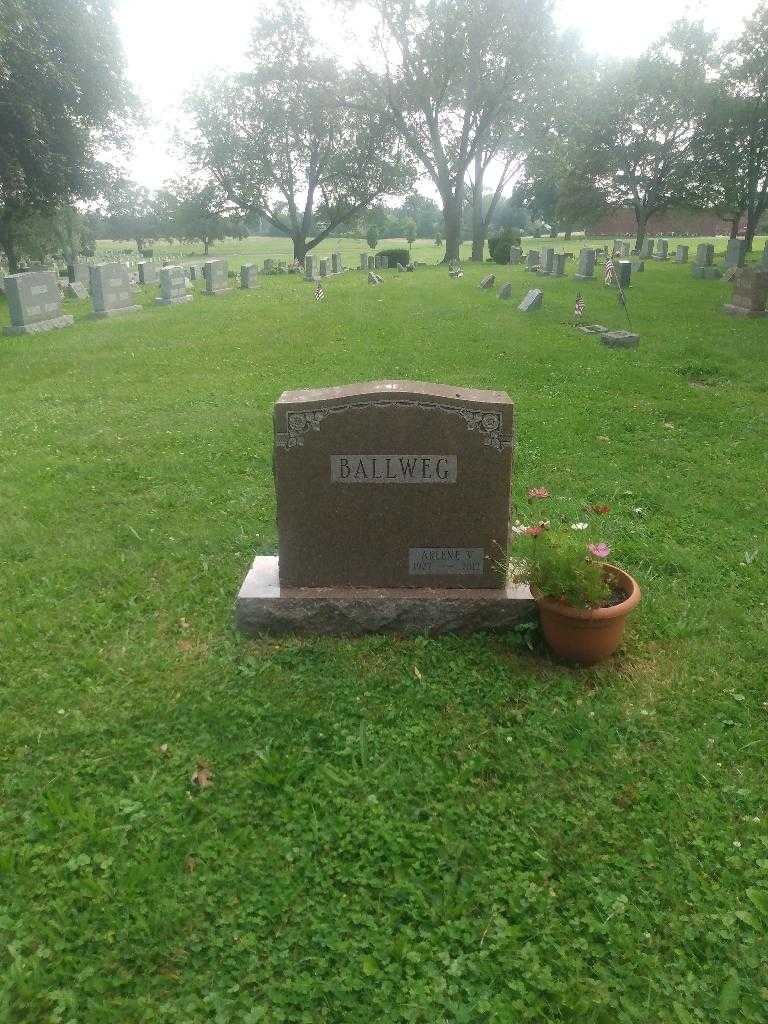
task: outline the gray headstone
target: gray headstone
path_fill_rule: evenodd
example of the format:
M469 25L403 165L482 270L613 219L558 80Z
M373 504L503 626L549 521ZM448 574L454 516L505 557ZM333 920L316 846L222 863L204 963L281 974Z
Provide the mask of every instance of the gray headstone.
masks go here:
M539 267L540 256L539 251L531 250L527 252L526 261L526 270L531 271Z
M305 279L308 280L314 280L315 274L315 258L313 254L309 253L305 255L304 265Z
M541 307L542 303L543 294L540 289L531 289L525 296L517 309L523 312L527 312Z
M376 257L376 265L377 269L389 269L389 256L382 254L378 254Z
M197 267L194 265L190 265L188 268L188 274L190 281L195 281L197 278Z
M513 245L510 249L510 256L509 261L510 265L516 265L520 263L522 256L522 248Z
M360 269L366 272L369 268L369 257L367 253L360 253Z
M668 259L668 248L669 244L667 240L659 239L657 245L657 250L653 258L660 261Z
M746 254L746 239L729 239L725 259L725 267L743 267Z
M77 280L69 283L66 288L66 296L69 298L73 298L79 300L85 300L88 296L88 290L84 284Z
M274 267L274 261L268 258L263 261L263 270L264 274L272 274Z
M636 348L639 344L639 335L631 332L623 331L608 331L600 336L602 344L609 347L620 348Z
M631 257L631 243L624 241L621 245L621 256L626 259Z
M678 245L676 248L674 261L678 263L685 263L688 261L689 249L689 245Z
M548 247L541 249L539 259L539 273L548 275L552 273L554 262L554 248Z
M692 265L692 277L699 279L719 279L723 276L722 272L718 267L696 264Z
M133 302L134 295L129 270L123 262L92 265L90 269L90 288L93 305L93 317L102 318L137 311L142 308Z
M60 293L56 276L51 271L38 271L6 276L3 283L11 318L11 325L4 328L4 333L9 336L41 332L71 325L74 317L62 314Z
M714 252L714 245L705 243L697 245L695 265L701 267L710 266L713 264Z
M183 266L166 266L159 271L160 295L155 301L160 305L174 305L192 301L193 296L187 293L186 280Z
M580 250L578 268L575 277L578 279L590 279L594 277L595 255L594 249L588 248L584 248Z
M241 289L249 290L257 287L257 277L258 273L256 265L252 263L242 264L240 272Z
M334 252L331 256L331 266L333 274L338 274L342 273L343 269L342 261L340 252Z
M511 283L507 282L501 288L498 294L498 298L502 300L507 300L511 299L512 295L512 287Z
M622 289L630 288L632 265L630 261L619 260L617 264L618 274L618 279Z
M157 284L158 278L158 273L156 265L148 261L139 261L137 265L138 269L140 285L152 285Z
M320 278L329 276L329 262L328 258L320 258L319 263L319 274Z
M204 265L204 274L206 286L205 294L210 295L217 295L226 293L229 289L228 278L228 261L225 259L218 258L206 261Z
M87 263L75 262L67 265L69 283L77 282L87 287L89 283L89 267Z
M485 290L493 288L495 284L495 275L491 274L492 275L487 275L482 278L479 286L481 290Z
M551 275L557 277L565 276L565 266L568 253L559 253L554 255L553 265Z

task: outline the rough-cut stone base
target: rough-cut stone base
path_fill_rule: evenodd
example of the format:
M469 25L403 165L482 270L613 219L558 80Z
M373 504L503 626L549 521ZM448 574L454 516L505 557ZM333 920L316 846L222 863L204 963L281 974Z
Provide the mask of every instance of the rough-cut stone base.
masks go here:
M242 585L235 604L235 622L238 629L247 634L274 633L356 635L374 633L413 634L469 634L475 632L501 632L534 615L535 604L527 587L508 587L499 589L365 588L298 588L282 587L279 581L277 556L257 556Z
M6 326L3 333L8 336L15 336L40 333L56 329L64 328L72 325L74 321L73 315L64 315L48 320L19 326L13 325Z
M594 274L592 275L583 275L576 273L578 274L574 274L574 280L595 280Z
M634 333L625 331L609 331L600 335L601 343L609 347L622 348L635 348L639 346L640 335Z
M723 306L723 311L729 314L755 318L759 318L768 316L768 310L756 310L742 307L731 304L727 304Z
M142 306L138 305L132 305L127 307L114 308L105 310L95 310L90 315L90 319L104 319L135 312L142 310Z
M708 266L694 265L692 268L692 277L700 279L719 279L723 276L722 272L718 267L712 266Z
M159 305L170 305L181 304L193 301L193 295L184 295L182 296L178 296L168 299L159 297L155 299L155 303Z
M205 290L202 294L209 296L217 296L226 294L233 289L230 288L223 289L218 289L211 291Z

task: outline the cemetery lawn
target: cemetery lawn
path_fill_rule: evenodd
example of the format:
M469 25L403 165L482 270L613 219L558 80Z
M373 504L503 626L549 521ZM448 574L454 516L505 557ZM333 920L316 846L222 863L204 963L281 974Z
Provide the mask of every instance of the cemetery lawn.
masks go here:
M668 1024L765 1021L768 1002L767 606L765 521L768 437L768 324L723 316L728 283L692 280L690 266L648 263L628 292L638 351L609 350L568 326L577 288L572 278L543 281L544 308L526 316L515 307L537 282L520 268L468 266L463 281L430 267L368 287L358 271L328 282L325 302L313 302L311 285L291 276L262 279L258 289L156 310L153 289L143 291L144 312L109 322L88 322L89 302L65 302L76 326L41 336L0 339L0 716L0 1021L16 1024L373 1024L377 1022ZM530 629L500 638L244 639L230 625L234 597L253 554L275 551L271 407L281 390L388 377L506 389L517 405L519 439L513 498L521 516L530 516L525 489L544 485L568 519L594 519L594 502L612 507L600 521L614 557L642 583L644 597L618 656L605 666L576 671L551 661ZM624 327L613 291L582 281L587 320ZM513 283L512 303L476 288L486 269Z

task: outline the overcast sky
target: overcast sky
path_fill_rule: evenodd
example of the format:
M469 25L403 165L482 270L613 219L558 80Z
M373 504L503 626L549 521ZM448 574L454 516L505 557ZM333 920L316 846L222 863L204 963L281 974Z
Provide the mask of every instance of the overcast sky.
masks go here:
M252 22L262 4L261 0L223 0L219 5L209 0L117 0L117 18L131 80L146 107L152 124L144 136L137 138L128 169L133 178L149 188L159 187L164 181L183 172L183 166L168 148L168 139L179 122L179 105L186 91L210 71L236 69L242 64ZM680 16L702 17L709 28L717 30L723 38L738 34L743 20L754 9L756 0L702 0L693 3L682 0L645 0L639 3L622 3L615 0L557 0L556 15L559 25L579 31L585 49L596 54L622 56L638 54ZM349 46L350 32L362 33L362 23L347 15L342 20L334 6L319 1L305 6L316 34L343 59L360 50Z

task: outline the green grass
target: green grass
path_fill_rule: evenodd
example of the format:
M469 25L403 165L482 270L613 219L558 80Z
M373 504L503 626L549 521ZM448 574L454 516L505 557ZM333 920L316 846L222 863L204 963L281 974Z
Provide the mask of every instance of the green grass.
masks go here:
M265 278L258 289L160 310L146 289L143 312L110 323L86 321L90 303L65 303L77 322L70 330L0 342L0 563L4 569L0 616L0 1020L5 1024L244 1024L377 1022L675 1024L766 1021L768 901L765 483L768 397L766 324L722 315L728 284L692 279L689 267L648 263L629 291L633 321L643 338L638 351L612 351L567 326L577 287L572 279L545 281L545 308L527 316L476 286L486 267L470 266L460 282L438 269L386 275L383 288L370 288L358 272L328 282L325 303L311 301L311 286L292 276ZM584 518L584 505L608 503L604 536L645 596L618 655L605 666L579 671L555 663L527 634L471 639L243 639L230 626L233 599L252 554L275 550L270 412L282 389L398 376L507 390L517 404L519 439L513 498L522 509L526 487L548 486L563 514ZM613 292L582 282L588 319L623 327ZM497 281L512 280L516 300L536 281L518 268L497 268ZM199 761L210 765L214 784L201 790L190 781Z

